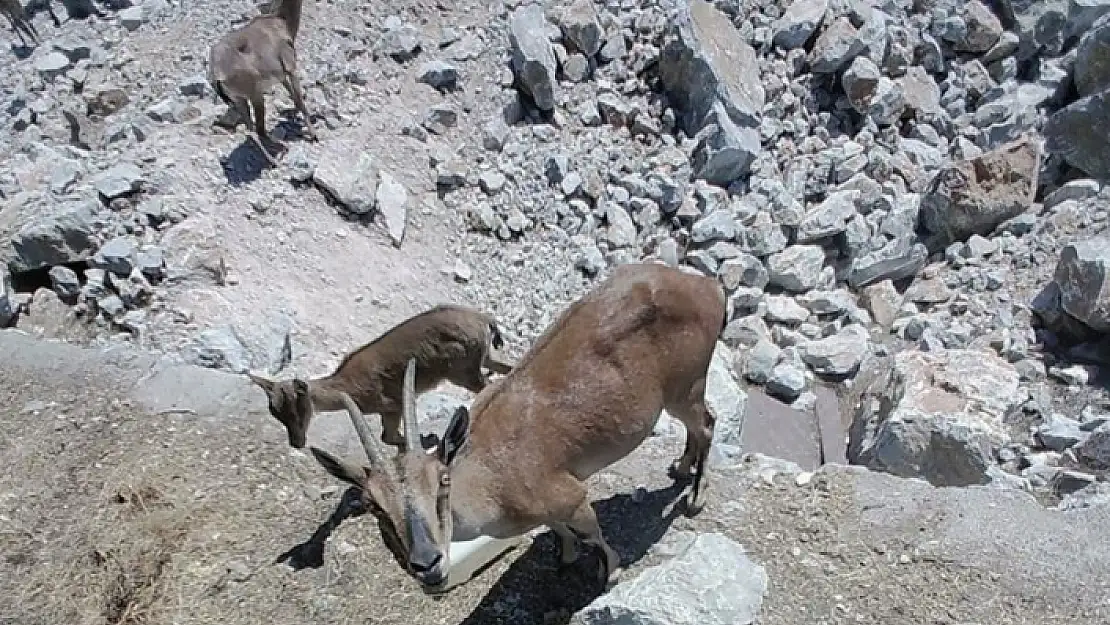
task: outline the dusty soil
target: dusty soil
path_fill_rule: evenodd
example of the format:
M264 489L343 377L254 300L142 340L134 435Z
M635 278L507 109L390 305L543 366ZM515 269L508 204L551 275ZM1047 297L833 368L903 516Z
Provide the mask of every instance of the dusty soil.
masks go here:
M307 456L289 449L256 390L240 377L188 367L161 369L148 357L121 350L100 354L65 345L42 343L10 331L0 334L0 459L8 469L0 478L0 545L6 565L0 569L0 622L21 624L258 623L561 623L598 593L595 554L589 553L569 572L557 571L554 538L545 533L442 599L429 599L403 574L381 542L371 515L345 516L344 491ZM742 543L767 570L771 584L759 621L768 624L876 622L919 623L1104 623L1110 614L1110 549L1100 537L1110 532L1110 510L1091 508L1063 513L1046 510L1022 493L985 489L943 489L855 469L827 467L803 487L786 471L773 476L775 464L757 460L711 476L707 509L693 520L680 515L673 504L678 491L665 476L666 460L681 450L679 439L653 439L631 456L592 481L605 532L633 574L674 552L689 532L719 531Z

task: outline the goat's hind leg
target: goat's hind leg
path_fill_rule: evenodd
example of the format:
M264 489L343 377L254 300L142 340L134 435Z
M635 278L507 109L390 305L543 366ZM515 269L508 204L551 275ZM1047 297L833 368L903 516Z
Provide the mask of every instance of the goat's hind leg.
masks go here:
M279 167L280 163L276 159L270 152L263 141L268 136L265 127L265 108L263 96L260 94L254 94L249 100L251 108L254 125L254 131L251 136L255 140L268 162L275 167Z
M687 516L695 516L704 506L703 483L706 463L710 449L715 423L715 419L705 405L705 377L693 384L681 401L667 407L668 411L685 424L687 435L684 453L671 465L671 474L677 479L685 479L693 475L691 491L687 500L686 511Z
M295 51L291 45L283 49L281 62L284 70L284 83L298 111L303 117L305 125L305 134L314 141L318 139L311 117L304 102L302 90L296 72L296 62Z

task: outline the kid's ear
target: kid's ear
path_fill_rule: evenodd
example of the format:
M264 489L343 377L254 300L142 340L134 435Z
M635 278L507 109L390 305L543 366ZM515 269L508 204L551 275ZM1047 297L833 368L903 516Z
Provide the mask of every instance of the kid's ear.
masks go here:
M464 406L460 406L455 412L445 431L439 446L439 453L441 462L449 466L468 439L469 433L469 410Z

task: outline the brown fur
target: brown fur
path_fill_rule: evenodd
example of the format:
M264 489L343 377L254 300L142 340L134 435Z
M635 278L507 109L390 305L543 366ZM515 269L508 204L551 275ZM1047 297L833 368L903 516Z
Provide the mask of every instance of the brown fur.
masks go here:
M316 132L304 102L297 71L295 44L301 18L302 0L276 0L271 4L270 12L255 17L246 25L224 36L211 49L208 68L208 79L217 95L245 119L253 116L254 138L271 164L278 164L263 142L269 136L266 130L264 94L275 84L283 84L290 94L295 106L304 119L308 136L315 140ZM253 115L247 113L248 102Z
M560 536L564 565L575 560L576 533L604 552L603 577L613 584L620 561L602 537L584 480L635 450L650 433L663 408L686 424L686 449L671 467L676 478L695 474L686 512L693 516L702 508L702 477L715 423L703 400L709 364L726 312L726 296L715 280L654 263L618 266L611 277L568 308L507 376L478 395L469 412L461 408L451 420L435 455L409 445L392 463L381 462L381 452L366 445L371 468L355 466L313 447L314 456L333 475L362 487L365 496L388 517L407 554L409 572L431 593L442 587L449 567L449 543L483 535L504 538L520 535L544 524ZM406 381L406 431L416 431L415 398ZM444 498L449 498L451 515L442 515Z
M491 349L502 347L503 341L493 318L487 314L464 306L440 305L402 322L371 342L350 353L329 376L305 381L297 378L280 382L271 381L254 375L249 377L267 393L271 414L286 427L290 446L303 449L309 424L316 411L332 411L345 409L344 396L350 397L362 412L380 413L383 418L382 441L399 446L403 439L400 429L402 407L401 384L407 359L415 357L419 370L415 384L416 392L421 393L446 380L477 393L489 383L482 369L484 364L496 373L507 373L512 367L492 356Z
M23 46L27 45L26 35L30 37L31 41L37 44L42 40L19 0L0 0L0 11L8 17L12 30L18 34ZM49 0L45 4L47 11L56 27L60 27L60 21L54 12Z

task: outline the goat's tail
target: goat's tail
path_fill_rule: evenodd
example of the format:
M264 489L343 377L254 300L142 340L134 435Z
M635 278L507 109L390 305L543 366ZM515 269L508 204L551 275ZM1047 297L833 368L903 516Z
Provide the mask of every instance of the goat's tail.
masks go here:
M491 333L491 345L496 349L501 349L504 345L503 337L495 321L491 320L488 325Z

